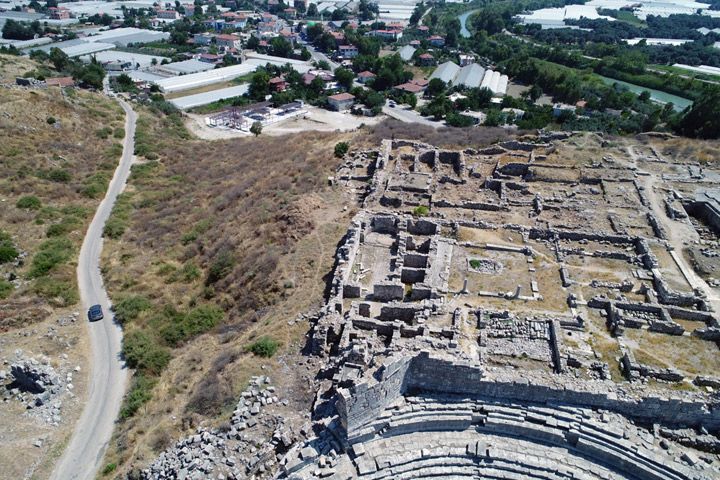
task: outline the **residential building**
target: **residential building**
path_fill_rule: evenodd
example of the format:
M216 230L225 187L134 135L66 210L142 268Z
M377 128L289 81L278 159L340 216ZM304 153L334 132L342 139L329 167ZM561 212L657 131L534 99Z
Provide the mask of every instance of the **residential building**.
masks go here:
M432 66L436 63L435 59L432 54L428 53L423 53L425 54L421 54L418 58L419 60L419 64L422 66Z
M437 47L443 47L445 44L445 38L441 36L437 35L433 35L428 38L428 41L432 46Z
M364 72L360 72L357 76L357 81L362 84L366 84L375 78L376 76L375 74L369 71L362 71Z
M156 18L166 20L177 20L181 17L179 13L175 10L170 10L160 9L156 11Z
M303 83L303 84L307 86L310 85L317 76L314 74L310 73L306 73L301 76Z
M427 35L428 34L430 30L428 26L423 25L419 25L417 28L418 32L423 35Z
M357 47L353 45L339 45L338 50L339 56L346 59L351 59L357 57L359 53L359 51Z
M402 30L393 30L383 29L381 30L373 30L366 33L367 36L371 36L383 39L388 40L396 41L402 37Z
M347 93L342 93L334 95L328 97L328 102L331 108L337 111L342 111L347 110L353 106L355 97L351 94Z
M286 80L282 77L274 77L269 80L270 89L276 92L280 92L284 91L287 87L287 85Z
M204 53L199 55L198 60L205 63L209 63L215 65L222 63L223 59L223 55L206 53Z
M475 58L473 55L465 54L461 54L459 55L460 65L461 67L466 66L475 62Z
M238 48L241 44L240 38L236 35L228 34L222 34L215 36L215 41L218 47L222 47L230 49L231 48Z
M417 95L423 93L427 88L428 82L424 80L420 80L418 81L414 80L410 80L409 82L395 86L394 89L401 92L406 93L411 93Z
M205 33L198 33L200 34L195 34L192 39L194 44L198 46L209 46L212 42L213 37L211 34Z
M70 18L70 10L64 7L52 7L49 9L50 15L50 19L57 20L64 20Z

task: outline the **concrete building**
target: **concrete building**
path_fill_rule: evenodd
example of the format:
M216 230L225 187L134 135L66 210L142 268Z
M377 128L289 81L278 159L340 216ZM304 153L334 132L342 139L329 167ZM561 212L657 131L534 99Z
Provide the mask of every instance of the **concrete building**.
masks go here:
M347 93L342 93L334 95L328 97L328 102L332 109L338 111L342 111L347 110L353 106L355 97L351 94Z
M362 71L364 72L360 72L357 76L357 81L362 84L366 84L373 80L376 76L375 74L369 71Z
M338 48L339 56L345 59L351 59L357 57L359 53L359 51L357 47L353 45L340 45Z

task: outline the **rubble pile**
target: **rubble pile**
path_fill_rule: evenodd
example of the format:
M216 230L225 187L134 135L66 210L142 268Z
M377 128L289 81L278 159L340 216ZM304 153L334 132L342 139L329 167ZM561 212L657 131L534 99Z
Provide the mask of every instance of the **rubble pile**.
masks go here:
M230 480L253 477L266 478L276 471L278 459L297 441L298 437L308 433L309 427L302 428L295 432L280 413L272 411L272 406L288 406L288 400L282 400L277 396L275 387L270 384L270 378L266 376L252 377L250 387L243 392L229 423L218 429L198 428L194 434L181 440L161 454L148 468L142 471L142 478L155 480L170 479L194 479L221 478Z

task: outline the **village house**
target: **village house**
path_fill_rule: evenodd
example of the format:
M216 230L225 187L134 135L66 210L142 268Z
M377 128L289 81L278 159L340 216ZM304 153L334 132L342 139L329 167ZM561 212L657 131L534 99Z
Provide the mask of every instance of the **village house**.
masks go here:
M357 81L362 84L366 84L374 79L376 76L375 74L369 71L362 71L364 72L360 72L357 76Z
M328 97L328 103L332 109L338 111L342 111L350 109L353 106L355 97L354 95L347 93L340 93Z
M70 18L70 10L64 7L52 7L49 9L50 13L50 19L57 20L64 20Z
M431 45L435 47L443 47L445 44L445 38L441 36L437 35L434 35L430 37L429 36L428 40Z
M419 55L418 59L421 66L432 66L436 64L436 63L435 59L432 54L428 53L424 53L424 54Z
M158 9L155 14L156 18L166 20L177 20L181 18L181 15L175 10L162 9Z
M359 51L357 47L353 45L340 45L338 49L339 56L345 59L351 59L357 57L359 53Z
M283 92L287 87L287 82L283 77L279 76L278 77L274 77L269 80L270 89L275 92Z
M240 39L238 36L230 34L220 34L215 37L215 40L218 47L223 47L228 49L233 48L237 48L241 45Z

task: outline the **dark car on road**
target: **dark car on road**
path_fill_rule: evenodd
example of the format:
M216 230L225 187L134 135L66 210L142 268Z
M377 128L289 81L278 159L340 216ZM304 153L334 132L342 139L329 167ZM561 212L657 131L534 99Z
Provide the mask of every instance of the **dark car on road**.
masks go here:
M102 309L103 308L99 305L94 305L89 308L88 313L88 317L89 321L98 321L103 319L104 317Z

